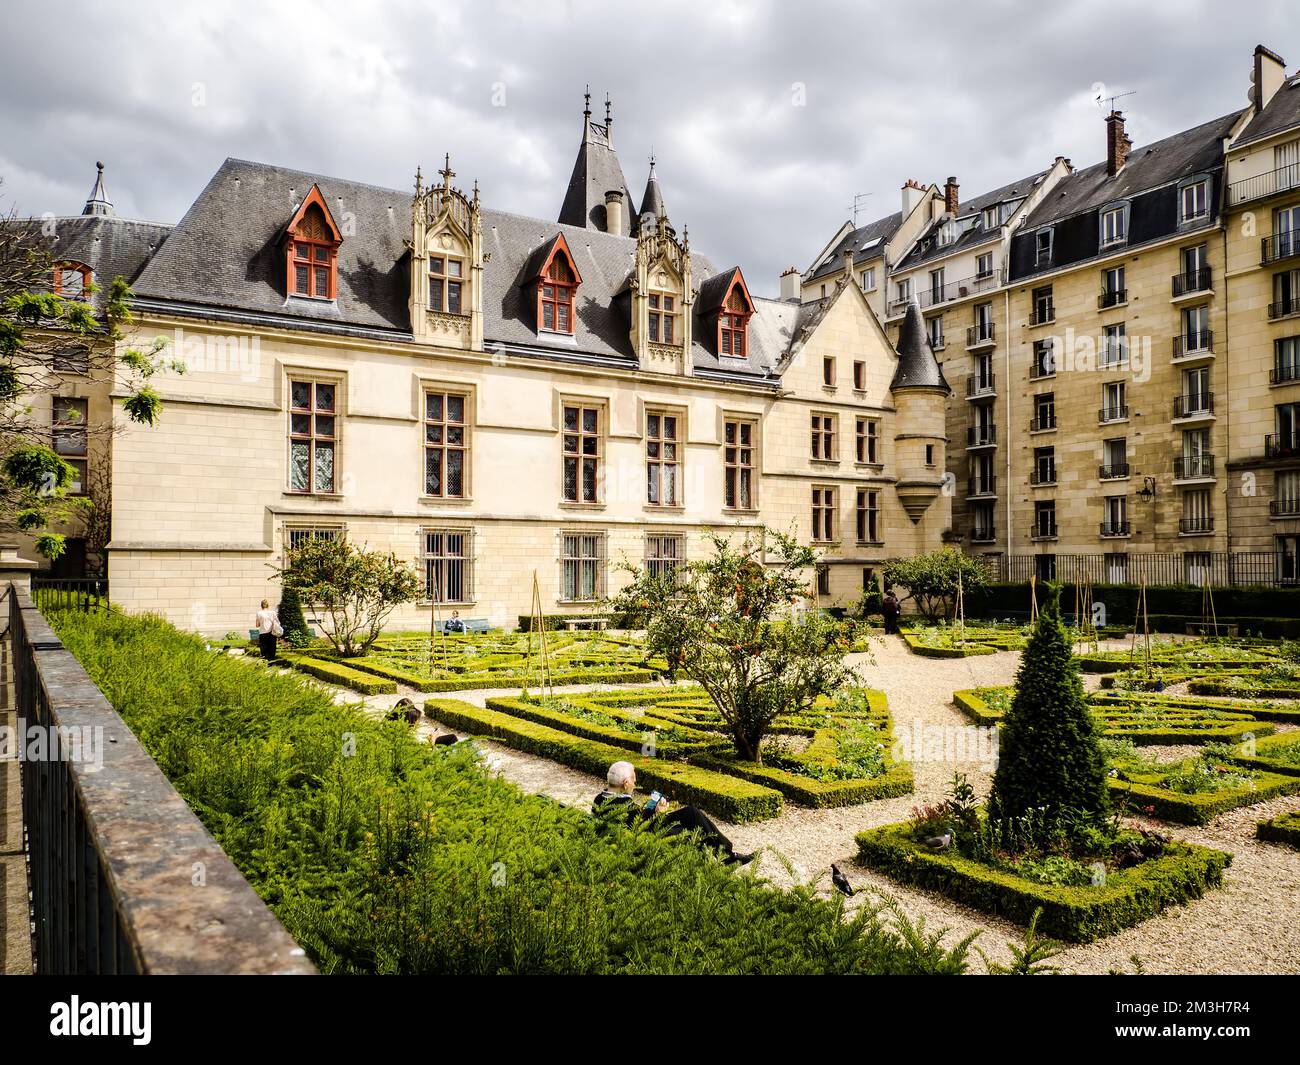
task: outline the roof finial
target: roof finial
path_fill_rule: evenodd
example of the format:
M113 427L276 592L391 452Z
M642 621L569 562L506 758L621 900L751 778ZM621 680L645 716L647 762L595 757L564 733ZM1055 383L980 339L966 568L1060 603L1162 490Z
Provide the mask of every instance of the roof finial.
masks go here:
M591 113L590 108L590 104L591 96L589 84L585 87L584 96L584 116L589 117Z
M450 189L451 185L451 179L455 176L455 172L450 167L449 152L445 154L445 162L444 169L438 172L443 178L444 188Z
M82 215L114 216L115 212L112 204L107 196L104 184L104 164L100 161L96 161L97 173L96 181L89 198L87 200L83 209Z
M605 118L607 126L611 121L612 117L611 110L611 98L609 93L607 91L605 99Z
M480 197L478 181L476 177L473 183L473 204L478 207Z
M417 163L417 169L415 177L415 193L418 198L423 193L422 175L421 168Z

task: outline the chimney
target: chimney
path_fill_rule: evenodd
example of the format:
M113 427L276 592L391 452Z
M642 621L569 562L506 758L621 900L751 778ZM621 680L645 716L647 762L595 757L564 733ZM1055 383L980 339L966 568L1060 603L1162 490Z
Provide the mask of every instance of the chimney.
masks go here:
M1285 80L1285 62L1281 57L1261 44L1254 51L1249 99L1257 112L1265 108Z
M901 209L903 217L906 218L924 198L925 191L915 180L909 179L902 187Z
M853 248L847 245L843 252L843 266L846 278L851 282L853 278L854 258Z
M959 187L955 176L948 176L945 188L945 209L947 213L955 217L958 213L959 203L959 198L958 193Z
M1112 177L1118 174L1124 165L1132 145L1130 140L1125 133L1125 120L1122 112L1113 110L1106 119L1107 127L1107 174Z
M800 302L800 274L796 267L791 266L780 275L780 285L779 294L782 302Z
M606 223L606 231L615 234L621 234L623 229L623 193L619 190L610 190L605 193Z

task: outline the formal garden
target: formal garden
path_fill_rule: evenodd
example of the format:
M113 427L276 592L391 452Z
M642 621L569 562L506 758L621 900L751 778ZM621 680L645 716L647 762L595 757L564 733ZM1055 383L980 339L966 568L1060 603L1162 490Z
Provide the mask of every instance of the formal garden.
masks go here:
M965 618L964 593L980 579L949 559L912 564L932 618L909 617L896 643L880 634L873 595L843 614L807 609L813 551L771 531L763 544L716 537L707 557L670 576L635 569L601 613L620 624L601 631L556 631L543 621L512 632L401 631L384 624L392 606L418 594L394 558L370 558L356 545L311 544L283 570L285 639L277 662L264 663L240 633L215 642L185 634L154 618L50 609L57 630L257 890L325 972L1047 972L1064 959L1129 973L1163 950L1161 915L1190 922L1184 970L1249 967L1252 952L1282 949L1284 964L1300 964L1300 942L1237 947L1230 964L1206 954L1198 906L1218 925L1225 895L1275 921L1300 879L1300 702L1287 695L1300 645L1248 636L1162 638L1127 627L1068 623L1057 589L1035 588L1031 621ZM709 814L756 860L740 869L647 823L612 830L589 812L613 762L633 765L639 790ZM992 759L924 746L936 734L992 744ZM1241 878L1267 863L1267 888L1236 877L1234 854L1257 847ZM886 574L905 591L905 567Z

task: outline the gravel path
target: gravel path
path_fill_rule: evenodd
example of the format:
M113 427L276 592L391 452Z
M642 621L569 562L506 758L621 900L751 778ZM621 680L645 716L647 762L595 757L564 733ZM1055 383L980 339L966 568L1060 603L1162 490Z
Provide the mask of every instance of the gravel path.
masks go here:
M873 655L852 655L866 685L886 691L898 736L922 736L922 754L940 739L948 739L948 749L934 757L912 757L916 794L843 809L811 810L787 803L782 817L755 825L722 826L740 851L763 850L747 871L780 884L820 879L823 891L830 891L829 865L836 861L860 890L851 907L889 897L911 918L924 917L930 929L950 928L949 942L982 929L977 945L995 961L1009 961L1007 941L1021 941L1024 932L1018 926L960 905L939 895L901 885L855 864L854 835L864 829L906 819L915 804L942 801L954 772L964 772L981 795L987 794L993 767L973 743L957 749L956 738L972 739L966 718L950 704L953 690L1012 682L1020 658L1016 651L962 659L930 659L910 654L899 639L879 641ZM1071 947L1054 962L1070 973L1102 973L1131 969L1134 956L1148 973L1300 973L1300 927L1295 908L1300 896L1300 852L1253 839L1256 821L1300 808L1300 796L1291 796L1224 814L1208 827L1159 826L1175 838L1228 850L1235 855L1223 888L1188 906L1174 908L1133 928L1093 944ZM480 742L488 765L524 789L585 809L604 784L599 779L490 742ZM421 693L407 691L365 700L376 711L387 709L404 694L423 706ZM448 694L480 706L496 692L469 691ZM417 727L423 735L447 730L425 719ZM1102 641L1102 649L1127 649L1127 641ZM1086 687L1096 688L1100 677L1085 674ZM983 970L979 955L972 955L972 970Z

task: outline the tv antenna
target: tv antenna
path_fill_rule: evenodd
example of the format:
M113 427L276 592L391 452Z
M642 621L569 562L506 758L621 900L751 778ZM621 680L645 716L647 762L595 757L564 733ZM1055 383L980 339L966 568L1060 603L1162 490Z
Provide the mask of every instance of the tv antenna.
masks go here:
M851 208L853 219L853 225L855 229L858 228L858 220L862 202L867 198L873 195L872 193L857 193L854 196Z
M1119 99L1136 94L1138 90L1131 90L1108 96L1105 95L1106 91L1106 87L1099 83L1096 87L1095 102L1100 105L1104 102L1109 102L1109 112L1114 112L1115 108L1115 102Z

